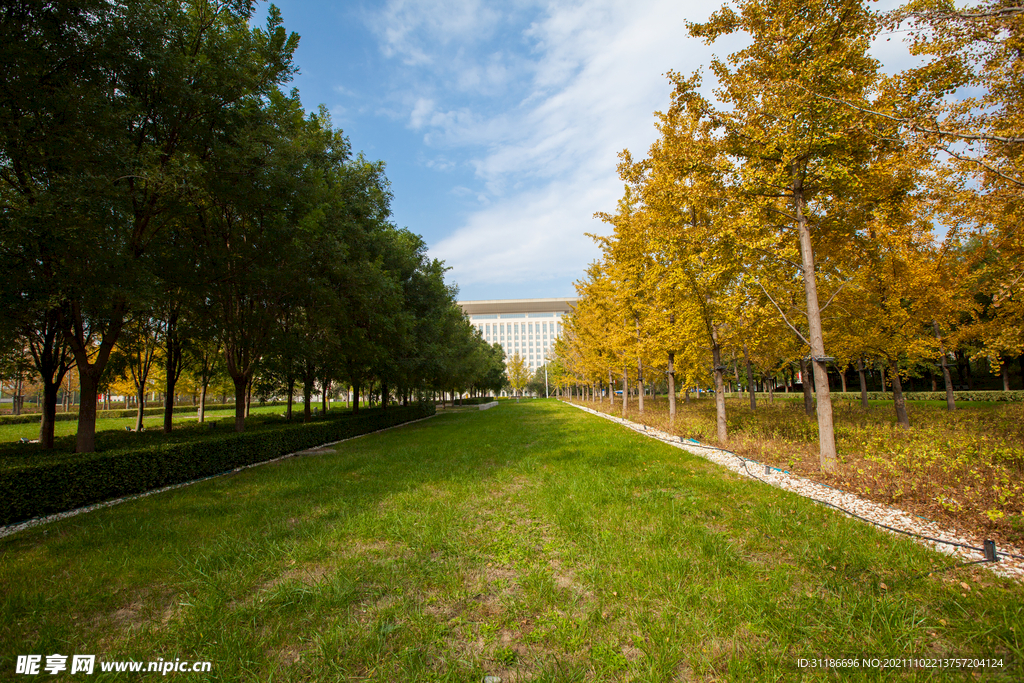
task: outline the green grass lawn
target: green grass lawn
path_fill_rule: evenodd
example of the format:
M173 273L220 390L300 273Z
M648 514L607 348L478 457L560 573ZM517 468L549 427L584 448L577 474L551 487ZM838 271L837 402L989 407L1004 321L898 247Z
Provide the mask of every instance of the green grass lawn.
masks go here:
M917 578L918 574L953 564L942 556L760 483L742 479L698 458L553 401L504 402L493 410L453 413L340 444L314 456L291 459L83 515L0 539L0 679L13 679L17 654L97 654L100 660L211 660L214 670L201 679L223 681L480 681L485 674L507 681L838 680L833 675L795 670L798 656L1024 655L1024 588L975 566ZM101 673L80 680L148 680L121 673ZM1019 670L984 680L1019 680Z

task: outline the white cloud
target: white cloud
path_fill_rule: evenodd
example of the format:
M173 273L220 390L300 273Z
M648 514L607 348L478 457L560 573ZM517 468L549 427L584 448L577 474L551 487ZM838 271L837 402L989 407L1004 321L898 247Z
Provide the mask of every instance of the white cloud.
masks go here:
M558 274L563 279L576 279L599 252L584 232L602 232L605 226L591 219L594 211L613 211L623 187L616 175L617 152L626 147L642 157L655 136L653 111L667 104L671 86L662 74L672 68L690 70L705 60L686 56L705 51L698 42L685 40L684 18L702 19L708 12L700 5L659 0L629 4L594 0L589 2L553 4L522 29L522 39L531 51L516 63L517 72L501 76L524 84L523 97L508 108L487 115L485 102L478 102L480 111L464 104L441 115L434 114L424 126L427 144L470 150L468 161L492 203L468 215L464 223L431 247L431 253L452 267L452 278L463 287L505 281L512 290L519 283ZM428 120L420 111L418 121Z
M614 196L615 187L569 181L557 182L501 201L471 214L463 226L431 248L432 255L444 259L453 269L453 280L466 290L467 286L546 281L568 282L579 278L585 265L598 256L598 249L584 231L599 232L602 224L589 219L594 206L601 206L607 196ZM561 295L569 292L559 291L551 295Z
M370 21L372 25L383 39L380 47L386 56L397 56L407 65L427 65L435 63L437 46L455 41L464 42L486 39L497 25L501 16L490 3L479 0L390 0L379 14Z
M616 174L617 155L624 147L641 159L656 137L654 110L666 108L672 87L663 74L671 69L687 73L707 66L712 54L727 55L746 41L743 37L726 37L711 47L687 36L686 20L702 21L722 3L687 0L563 0L532 7L527 0L498 5L471 0L443 4L436 0L391 0L377 25L383 51L413 66L392 97L405 105L410 128L422 132L425 145L445 151L445 160L473 168L479 187L469 188L463 178L450 194L462 198L478 193L482 204L448 235L431 245L430 252L452 267L451 276L471 297L472 289L506 282L511 297L522 284L555 277L573 281L599 253L585 232L604 232L607 227L591 218L596 211L614 211L623 187Z
M421 128L428 119L434 108L434 104L432 100L421 98L417 100L410 115L410 124L412 128L417 129Z

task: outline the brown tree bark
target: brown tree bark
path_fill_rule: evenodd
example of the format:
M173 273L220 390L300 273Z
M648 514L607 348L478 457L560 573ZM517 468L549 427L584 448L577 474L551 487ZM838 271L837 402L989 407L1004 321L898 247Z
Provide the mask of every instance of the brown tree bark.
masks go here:
M286 419L290 421L292 418L294 397L295 377L293 374L289 373L286 378L287 390Z
M136 385L136 397L137 405L135 427L135 432L141 432L144 425L144 412L146 403L146 399L143 385Z
M810 374L806 360L801 357L800 362L801 380L805 413L810 417L814 417L814 402L811 391L811 387Z
M675 353L670 351L668 354L668 369L667 374L668 392L669 414L670 424L673 423L676 416L676 398L675 375L674 361Z
M165 343L165 384L166 398L164 407L163 426L164 433L171 433L173 426L173 418L175 387L183 367L183 351L181 341L178 335L178 326L179 311L175 309L170 311L166 322Z
M939 345L940 355L940 365L942 370L946 399L947 411L951 412L955 411L955 397L953 384L950 371L947 360L947 355L937 321L933 320L933 330Z
M893 390L893 400L898 424L905 429L910 427L910 423L906 408L906 403L902 388L901 379L898 370L897 364L895 359L890 359L889 364L890 372Z
M204 378L201 385L200 398L198 408L198 422L202 424L205 420L205 406L208 389L208 379Z
M250 376L244 373L237 375L233 375L232 379L234 387L235 405L235 431L239 433L244 432L245 427L246 409L246 397Z
M106 327L100 334L100 343L97 349L90 343L92 336L87 329L84 315L78 303L73 303L71 307L71 329L63 331L69 347L75 359L81 390L81 397L76 438L76 453L90 453L95 451L95 431L97 395L99 382L124 323L125 305L123 301L115 302L110 319ZM90 354L93 350L95 353L90 361Z
M623 365L623 376L622 409L622 417L625 418L627 414L628 404L628 375L626 367Z
M644 396L645 392L642 363L638 358L638 385L637 389L638 393L638 410L641 415L644 411Z
M753 377L752 365L749 358L748 347L746 343L744 343L743 348L744 359L746 370L746 376L751 410L756 412L756 402L755 389Z
M312 395L315 378L315 369L311 361L307 360L304 365L302 374L304 399L303 400L303 422L306 423L310 422L312 413L311 409Z
M329 396L331 385L330 380L326 377L324 377L321 382L322 392L322 397L321 401L323 414L326 415L330 407L330 400Z
M54 429L58 392L71 366L72 359L63 330L63 316L59 310L55 309L46 312L42 319L40 328L27 329L28 346L37 372L43 383L43 400L41 408L42 415L40 425L39 441L42 447L47 450L52 449L54 444Z
M866 411L869 407L867 395L867 385L864 366L863 359L858 359L857 366L860 387L861 407Z
M831 472L837 468L838 462L835 444L833 414L829 388L823 335L817 289L813 247L809 228L804 212L804 190L800 170L794 167L793 180L791 187L797 225L802 263L803 278L807 305L807 317L811 355L814 371L819 432L819 461L822 471Z
M724 390L724 367L721 362L721 351L718 339L717 330L712 329L712 353L714 368L716 416L717 439L723 444L727 443L728 439Z

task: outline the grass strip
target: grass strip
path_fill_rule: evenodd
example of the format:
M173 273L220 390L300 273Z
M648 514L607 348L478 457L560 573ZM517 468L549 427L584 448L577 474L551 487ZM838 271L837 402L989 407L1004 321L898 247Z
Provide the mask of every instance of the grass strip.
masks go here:
M916 576L953 562L911 542L873 530L791 494L736 476L692 455L551 401L531 401L480 411L450 414L338 445L319 457L286 460L59 522L0 541L0 671L13 671L15 654L96 653L103 660L211 660L210 680L337 681L479 681L488 674L506 681L837 680L836 672L796 668L799 657L855 655L863 657L969 654L1021 659L1024 597L1022 586L969 566L935 575ZM913 679L916 675L865 669L843 672L842 680ZM963 680L963 675L943 670L921 675L927 680ZM985 680L1019 680L1020 668L988 674ZM116 680L111 673L80 680Z
M244 433L214 432L198 427L178 434L150 436L148 445L143 441L134 441L137 435L109 434L104 448L88 454L52 452L33 458L18 458L16 452L0 460L0 524L6 525L103 501L214 475L239 467L272 459L289 453L371 432L432 414L433 405L419 405L372 410L357 414L343 414L306 424L271 420Z

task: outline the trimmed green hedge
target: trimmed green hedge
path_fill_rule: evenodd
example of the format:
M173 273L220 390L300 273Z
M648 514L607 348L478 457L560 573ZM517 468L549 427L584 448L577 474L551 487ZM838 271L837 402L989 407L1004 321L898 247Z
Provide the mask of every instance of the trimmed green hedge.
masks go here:
M0 525L6 525L103 501L214 475L297 451L371 432L434 414L436 408L428 403L412 406L373 410L307 424L292 424L245 433L212 434L204 439L132 449L127 448L82 455L69 454L40 463L13 467L0 471Z
M38 424L41 420L41 413L29 413L20 415L6 415L0 416L0 425L34 423ZM97 419L116 418L135 418L138 410L130 407L129 409L97 410ZM212 403L206 405L206 413L230 410L234 411L234 403ZM174 413L183 413L198 414L198 405L179 405L174 407ZM77 421L78 415L77 411L64 413L60 412L55 415L55 421ZM144 409L143 416L152 416L163 415L164 410L163 406ZM272 402L263 404L255 404L254 407L265 406L287 406L286 402Z
M983 391L954 391L954 398L956 402L965 401L1014 402L1024 401L1024 391L1019 390L1009 391L987 390ZM936 401L946 401L945 391L929 392L904 392L905 399L909 401L927 400ZM892 392L887 392L868 391L867 396L868 400L880 400L893 401ZM833 397L850 400L860 400L860 391L839 392L835 391L829 393ZM803 396L801 391L790 391L788 395ZM767 393L758 392L757 396L768 397ZM784 395L784 392L777 391L774 396Z
M472 398L465 398L461 399L461 405L478 405L492 402L496 400L494 397L474 397ZM454 405L458 406L460 403L459 399L455 399ZM453 403L449 401L444 404L446 405L450 405Z

